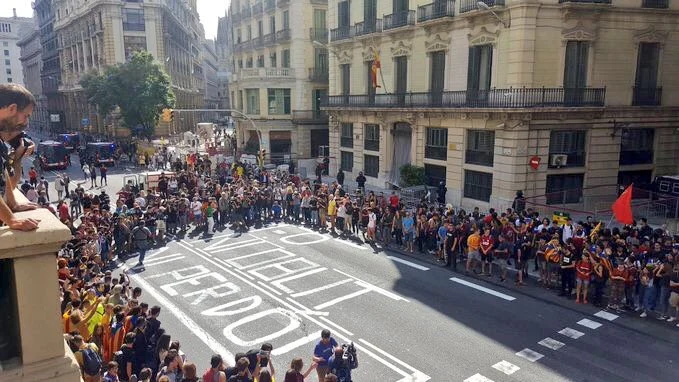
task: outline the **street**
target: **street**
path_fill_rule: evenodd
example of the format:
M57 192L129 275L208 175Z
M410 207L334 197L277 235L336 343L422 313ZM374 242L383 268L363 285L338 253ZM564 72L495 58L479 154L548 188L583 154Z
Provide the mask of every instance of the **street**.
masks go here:
M345 240L293 225L276 224L238 235L226 230L209 237L192 233L148 253L144 269L136 268L136 255L129 259L120 270L127 269L133 284L143 288L142 302L161 305L161 324L200 370L206 370L212 353L219 352L232 365L234 353L257 348L266 341L274 344L273 361L280 377L294 357L301 357L308 366L322 329L328 328L339 344L353 342L358 350L359 366L354 375L354 381L635 381L641 380L676 381L676 343L644 329L638 330L620 322L628 319L589 307L588 313L532 295L485 282L415 258L371 247L359 241ZM123 185L123 177L137 172L133 168L114 167L109 174L109 185L104 188L115 202L115 193ZM73 181L82 181L83 175L77 167L77 156L73 156L73 165L67 171ZM47 172L45 177L52 182L57 173ZM50 195L56 194L51 182ZM316 381L315 372L308 380Z
M521 295L513 295L475 280L395 254L376 253L370 248L294 226L278 224L238 236L229 233L217 234L208 239L196 238L174 242L147 255L144 270L130 269L131 279L163 307L161 319L168 331L178 338L190 358L207 368L210 352L219 351L230 361L235 352L257 348L266 341L273 344L276 364L282 371L294 357L302 357L308 365L321 329L329 328L339 343L355 342L361 363L355 373L356 381L459 381L652 380L665 381L676 380L676 371L671 368L677 356L672 346L615 325L616 315L588 316ZM137 263L135 258L128 260L129 267Z

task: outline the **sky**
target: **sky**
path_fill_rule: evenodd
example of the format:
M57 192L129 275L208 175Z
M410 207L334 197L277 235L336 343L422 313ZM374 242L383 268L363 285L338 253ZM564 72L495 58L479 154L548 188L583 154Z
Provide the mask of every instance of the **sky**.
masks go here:
M198 11L200 20L204 27L206 38L210 39L214 39L217 34L218 17L224 16L226 10L227 10L231 0L198 0ZM16 8L18 17L32 17L33 12L31 6L31 0L0 0L0 17L11 17L13 14L12 8Z

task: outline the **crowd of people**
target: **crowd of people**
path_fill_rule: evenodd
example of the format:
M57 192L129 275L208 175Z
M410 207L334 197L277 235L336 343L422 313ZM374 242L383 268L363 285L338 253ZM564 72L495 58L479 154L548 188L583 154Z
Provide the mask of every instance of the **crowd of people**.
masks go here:
M210 235L227 227L238 233L273 221L305 225L318 231L420 256L434 256L443 266L462 267L467 274L487 278L499 273L501 283L512 277L518 287L526 286L530 268L539 273L538 284L582 304L591 303L617 312L636 311L642 318L654 315L657 319L675 323L679 317L679 239L663 229L652 229L643 218L638 224L610 229L588 217L585 221L558 223L525 206L525 201L519 193L512 207L504 211L467 211L424 199L416 203L404 203L398 194L368 191L361 173L356 180L359 187L352 193L343 186L344 174L338 174L338 181L325 184L320 177L311 181L281 170L266 170L252 163L212 163L209 158L191 154L185 157L154 156L152 162L169 172L160 175L156 186L142 190L131 181L112 198L102 189L98 195L76 181L74 190L68 189L72 180L57 176L55 187L58 197L56 210L49 201L49 184L30 172L22 185L13 173L9 185L19 186L28 198L49 209L72 231L72 238L57 255L57 272L61 294L61 308L65 336L80 365L85 381L199 381L195 363L184 353L178 341L172 341L158 320L162 309L142 302L143 290L132 287L125 271L115 275L117 260L138 254L138 267L142 268L146 250L185 235ZM304 381L315 368L319 381L351 381L351 370L358 366L356 355L332 339L329 332L323 331L305 373L303 359L293 359L283 381ZM237 354L231 367L218 354L211 358L211 366L203 375L203 381L273 381L275 374L270 343L259 349ZM0 216L12 229L36 229L37 221ZM84 162L83 173L91 177L93 167Z

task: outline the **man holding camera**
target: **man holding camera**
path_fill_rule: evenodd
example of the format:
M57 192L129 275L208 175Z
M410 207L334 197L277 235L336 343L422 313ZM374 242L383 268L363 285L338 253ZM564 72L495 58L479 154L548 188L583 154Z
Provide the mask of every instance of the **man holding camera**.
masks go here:
M358 368L358 361L356 351L353 343L349 345L338 346L334 350L334 354L329 358L328 363L329 372L336 376L338 382L352 382L351 374L351 370Z
M14 197L13 190L20 181L22 170L22 158L32 154L35 146L32 142L24 137L23 130L27 127L28 121L35 105L35 100L32 94L21 85L13 84L0 84L0 192L3 196L0 200L0 220L12 229L16 230L29 231L37 229L39 221L31 218L20 219L15 216L14 212L30 210L37 208L36 204L19 204Z

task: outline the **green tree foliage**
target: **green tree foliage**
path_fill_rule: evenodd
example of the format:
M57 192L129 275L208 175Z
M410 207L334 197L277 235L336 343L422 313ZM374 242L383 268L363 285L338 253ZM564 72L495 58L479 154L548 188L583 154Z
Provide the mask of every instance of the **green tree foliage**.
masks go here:
M169 76L151 54L145 51L140 51L133 54L128 62L108 67L101 73L94 71L87 74L80 81L90 104L97 106L100 112L104 115L114 110L116 106L120 108L120 112L124 125L133 130L134 134L150 137L159 119L162 109L174 107L175 97L172 91Z
M407 164L400 168L401 182L401 187L409 187L418 185L422 185L426 184L426 178L425 171L424 167L420 167Z

